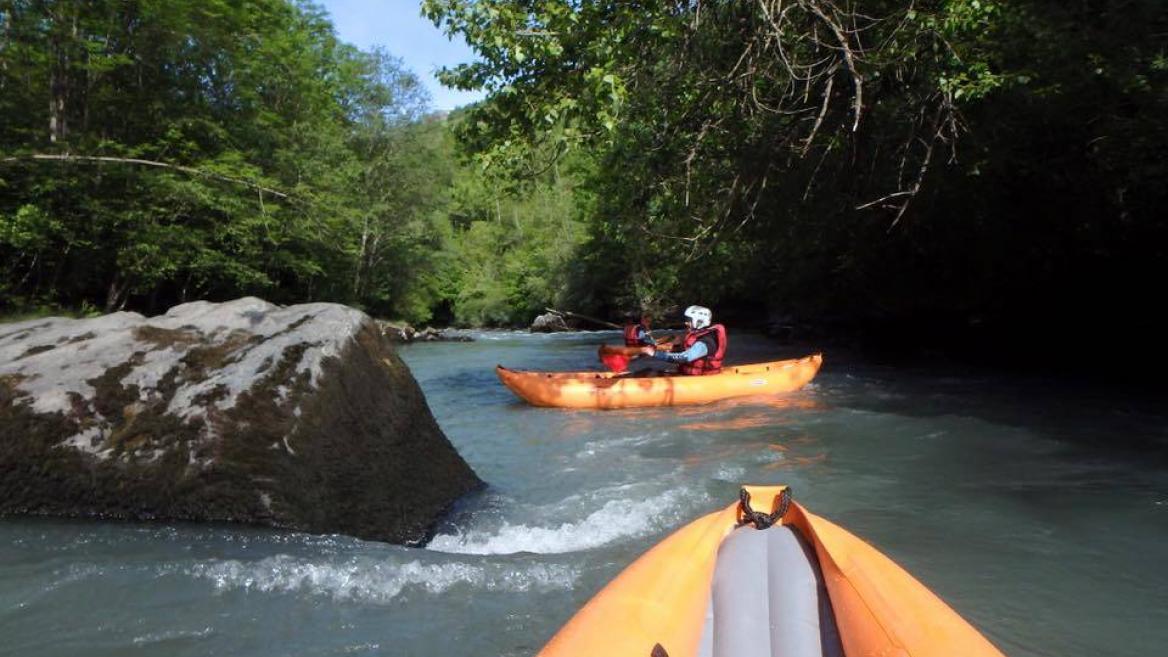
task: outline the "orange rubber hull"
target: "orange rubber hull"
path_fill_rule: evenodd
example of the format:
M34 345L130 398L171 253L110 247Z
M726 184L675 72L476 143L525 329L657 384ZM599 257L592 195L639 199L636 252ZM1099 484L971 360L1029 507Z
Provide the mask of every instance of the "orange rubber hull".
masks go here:
M592 409L613 409L701 404L741 396L770 395L798 390L814 378L822 363L822 354L815 354L804 358L730 367L715 375L697 376L665 376L636 378L609 372L566 372L562 373L517 371L498 366L496 372L503 384L522 399L535 406Z
M719 545L735 526L740 514L736 503L686 525L644 554L591 599L542 649L538 657L649 657L658 643L670 657L694 657L698 652ZM792 503L782 522L795 527L808 540L818 558L845 654L851 657L1004 657L989 641L932 592L876 549L838 526ZM783 487L748 487L755 509L772 510Z

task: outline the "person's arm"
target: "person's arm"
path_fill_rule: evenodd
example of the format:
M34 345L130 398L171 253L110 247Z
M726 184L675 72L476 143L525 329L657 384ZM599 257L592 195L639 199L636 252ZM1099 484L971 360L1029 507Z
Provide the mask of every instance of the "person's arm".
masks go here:
M658 349L652 354L653 358L667 362L678 363L690 363L705 357L708 353L708 349L706 345L703 341L698 341L686 350L682 352L672 353L664 350Z

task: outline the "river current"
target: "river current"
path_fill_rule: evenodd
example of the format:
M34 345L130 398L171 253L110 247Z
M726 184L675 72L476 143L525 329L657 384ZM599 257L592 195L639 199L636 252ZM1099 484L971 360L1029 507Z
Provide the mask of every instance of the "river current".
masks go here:
M445 433L489 487L461 503L424 550L351 539L225 526L110 523L30 519L0 519L0 656L368 655L453 657L530 656L600 587L654 543L689 520L734 502L740 483L789 483L796 500L875 545L932 589L1010 656L1090 657L1168 655L1168 413L1158 399L1050 379L964 370L890 367L827 354L823 370L807 389L781 398L738 400L691 408L592 412L532 408L518 401L494 377L496 362L520 369L595 369L595 345L619 339L613 332L551 335L484 331L471 343L432 343L400 348ZM730 361L745 362L806 355L758 337L736 336Z

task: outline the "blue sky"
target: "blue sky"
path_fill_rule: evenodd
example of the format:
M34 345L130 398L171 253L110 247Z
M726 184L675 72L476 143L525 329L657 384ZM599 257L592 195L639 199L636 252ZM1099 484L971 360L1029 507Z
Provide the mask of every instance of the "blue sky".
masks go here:
M460 37L451 41L428 20L420 16L420 3L416 0L317 0L331 15L339 37L343 40L364 49L377 45L383 46L392 54L402 59L407 67L420 77L429 89L434 110L448 110L482 99L482 93L470 93L444 88L433 75L439 68L470 61L474 58L471 50Z

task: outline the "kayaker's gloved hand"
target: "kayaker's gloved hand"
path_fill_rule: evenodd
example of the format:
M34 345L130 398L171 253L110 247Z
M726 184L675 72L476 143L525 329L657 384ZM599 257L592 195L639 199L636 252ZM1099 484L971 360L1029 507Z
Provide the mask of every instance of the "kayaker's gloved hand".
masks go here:
M687 349L681 352L671 352L659 349L655 350L652 354L653 358L667 362L676 363L690 363L704 357L709 353L704 342L700 341L694 344Z

